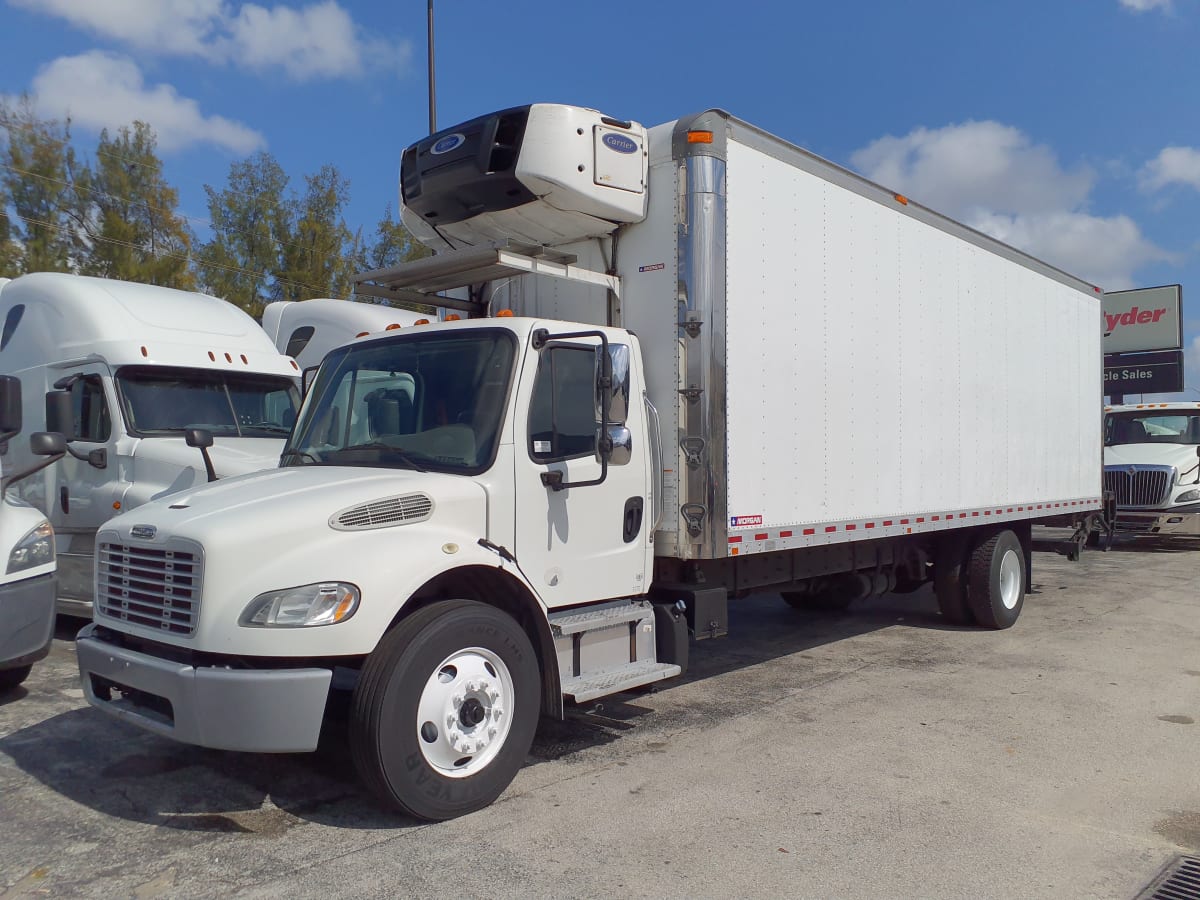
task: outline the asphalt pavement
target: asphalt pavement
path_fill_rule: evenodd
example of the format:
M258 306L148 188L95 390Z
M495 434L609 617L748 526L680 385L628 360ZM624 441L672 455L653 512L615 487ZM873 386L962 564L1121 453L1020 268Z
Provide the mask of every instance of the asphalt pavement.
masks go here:
M993 632L942 625L929 590L877 599L838 614L794 611L772 593L730 602L730 637L693 645L688 678L570 711L567 721L542 726L526 767L496 805L462 819L435 825L414 822L380 808L357 783L346 746L335 738L317 754L257 756L189 748L118 723L88 708L79 687L71 636L82 622L62 620L50 658L37 666L24 688L0 698L0 897L515 897L692 897L1133 898L1174 856L1200 851L1200 546L1126 542L1073 562L1042 549L1034 554L1034 590L1013 630Z

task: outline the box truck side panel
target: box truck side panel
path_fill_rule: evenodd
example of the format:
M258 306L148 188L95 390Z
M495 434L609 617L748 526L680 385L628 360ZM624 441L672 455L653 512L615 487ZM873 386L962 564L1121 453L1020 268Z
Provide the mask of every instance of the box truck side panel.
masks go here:
M852 191L752 146L729 140L727 189L727 393L728 511L731 537L745 530L814 526L814 540L878 536L904 516L924 518L908 526L946 527L946 513L962 518L992 516L1010 506L1042 505L1094 499L1099 489L1094 467L1080 467L1080 448L1099 445L1099 421L1088 401L1100 391L1095 318L1097 297L1006 257L856 191Z

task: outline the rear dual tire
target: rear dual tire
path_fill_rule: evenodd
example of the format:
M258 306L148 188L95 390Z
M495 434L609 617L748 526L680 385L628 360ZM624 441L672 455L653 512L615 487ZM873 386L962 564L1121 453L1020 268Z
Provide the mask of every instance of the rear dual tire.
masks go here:
M1023 605L1027 575L1026 554L1017 535L1009 530L1003 530L986 537L969 550L967 536L947 536L940 546L935 561L935 592L942 615L950 624L965 625L975 623L986 628L1001 629L1011 627L1018 619Z

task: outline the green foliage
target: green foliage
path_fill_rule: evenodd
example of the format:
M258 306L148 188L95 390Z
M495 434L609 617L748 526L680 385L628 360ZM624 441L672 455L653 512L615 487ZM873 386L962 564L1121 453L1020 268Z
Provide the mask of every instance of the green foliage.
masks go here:
M343 213L350 199L350 182L331 164L303 178L303 191L297 191L274 156L263 151L231 165L225 186L204 185L211 224L211 238L200 245L179 209L178 191L165 180L152 126L142 121L100 135L93 166L77 160L68 125L38 118L28 97L14 104L0 104L0 277L36 271L63 271L189 289L202 288L258 316L268 301L350 296L356 273L394 266L429 255L430 250L415 242L387 207L369 240L347 225Z
M7 242L0 245L0 258L7 262L13 274L40 271L73 271L84 248L78 226L81 210L74 184L77 162L70 141L69 125L38 119L27 96L15 104L0 103L0 120L8 135L0 154L0 209L7 221Z
M197 282L189 264L193 236L185 220L177 214L178 192L163 179L162 166L156 154L156 138L150 126L138 120L131 129L123 126L113 140L105 130L100 135L94 170L86 171L78 178L78 188L90 206L84 225L89 236L89 248L80 268L81 273L192 290Z

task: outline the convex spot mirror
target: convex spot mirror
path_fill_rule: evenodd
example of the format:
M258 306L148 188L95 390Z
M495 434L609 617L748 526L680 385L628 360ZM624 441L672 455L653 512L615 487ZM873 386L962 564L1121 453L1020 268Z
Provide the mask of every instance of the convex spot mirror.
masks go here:
M628 345L618 344L608 344L607 355L603 344L595 349L595 365L596 401L595 420L599 425L604 419L605 404L607 401L607 421L609 425L624 425L628 419L630 388L630 349ZM606 367L611 373L611 389L606 392L605 387Z
M45 423L47 432L55 432L61 434L68 443L76 439L74 424L74 411L71 393L67 390L56 390L48 392L45 397Z
M632 458L632 435L628 427L622 424L617 425L609 424L608 429L608 439L606 443L601 429L597 428L596 439L597 446L595 455L598 462L602 461L607 453L607 461L610 466L620 466L628 464Z
M67 450L67 442L63 435L57 432L36 432L30 436L30 444L31 452L35 455L41 456L64 455Z

